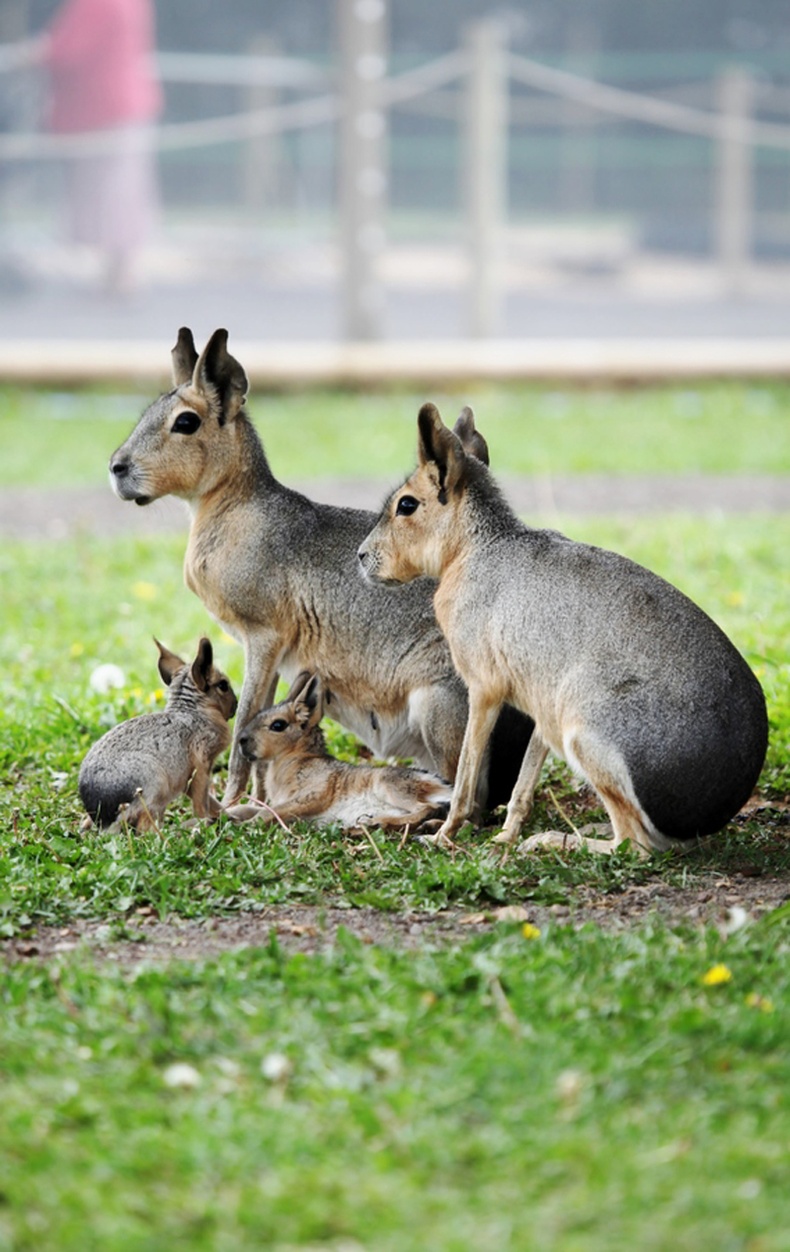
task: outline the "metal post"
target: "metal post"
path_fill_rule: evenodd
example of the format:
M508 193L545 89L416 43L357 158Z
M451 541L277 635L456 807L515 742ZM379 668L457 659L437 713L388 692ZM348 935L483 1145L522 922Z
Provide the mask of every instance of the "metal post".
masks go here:
M742 290L747 277L751 255L753 207L753 157L749 139L750 123L753 107L754 85L749 71L743 68L732 68L723 72L718 83L719 112L725 127L718 145L718 158L715 232L717 257L725 287L734 294Z
M30 37L29 8L29 0L6 0L0 6L0 43L14 44ZM20 201L20 194L30 181L30 174L24 175L20 167L10 164L7 168L7 176L0 179L0 232L6 225L16 203ZM0 270L8 271L8 279L13 283L16 272L16 266L13 260L6 262L2 256L7 250L7 240L0 238Z
M501 331L503 316L502 252L507 210L507 70L505 32L502 24L495 19L487 19L468 26L465 39L469 60L469 72L465 96L464 141L462 147L464 198L467 223L470 270L469 330L472 337L489 337Z
M279 205L279 175L281 167L280 138L279 134L266 134L248 140L243 160L243 191L245 207L258 215ZM270 85L255 84L245 90L245 105L250 112L277 104L278 94L276 88ZM275 56L280 51L277 44L269 35L257 35L252 39L248 48L249 55L258 57Z
M599 116L592 110L572 101L557 101L562 122L559 138L559 206L566 215L589 215L594 208L596 174L591 152L595 139L595 127ZM569 20L567 54L572 69L576 73L592 79L597 78L597 61L600 51L600 23L595 10L583 8Z
M0 8L0 42L11 43L25 38L29 32L28 0L6 0Z
M340 182L339 191L344 334L348 340L372 340L380 337L383 308L383 295L378 276L378 260L385 241L384 220L387 187L386 148L387 119L379 101L379 87L386 74L386 5L384 0L337 0L340 53L340 90L344 104L340 127Z

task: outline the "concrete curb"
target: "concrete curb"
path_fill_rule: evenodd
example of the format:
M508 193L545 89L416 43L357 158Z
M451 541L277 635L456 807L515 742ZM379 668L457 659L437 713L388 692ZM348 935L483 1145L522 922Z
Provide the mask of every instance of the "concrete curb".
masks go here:
M485 380L542 381L561 383L630 383L719 378L790 378L790 337L770 339L548 339L407 341L375 343L287 342L263 344L242 340L233 343L233 351L243 363L253 386L265 389L320 386L362 387L395 384L433 385ZM92 383L138 383L160 387L169 385L169 345L158 341L23 340L0 342L0 381L33 384L74 386Z

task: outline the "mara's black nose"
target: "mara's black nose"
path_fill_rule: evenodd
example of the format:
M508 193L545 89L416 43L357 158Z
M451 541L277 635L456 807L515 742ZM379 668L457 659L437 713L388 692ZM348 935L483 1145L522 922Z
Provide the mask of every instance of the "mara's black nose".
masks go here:
M251 761L255 759L250 735L244 734L238 740L240 750L242 754L246 759Z
M111 466L111 473L117 478L121 478L127 475L129 471L129 466L127 462L118 460L112 463Z

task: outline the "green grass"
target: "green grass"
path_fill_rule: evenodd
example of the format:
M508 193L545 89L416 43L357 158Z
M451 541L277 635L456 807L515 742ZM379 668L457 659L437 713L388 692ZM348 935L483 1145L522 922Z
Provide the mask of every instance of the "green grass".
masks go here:
M788 1017L790 920L786 916L721 940L715 931L672 933L661 927L616 936L554 927L531 939L512 926L454 951L390 952L342 938L328 955L285 957L275 944L197 965L98 971L80 959L11 969L3 980L2 1247L22 1252L160 1249L365 1248L386 1252L415 1249L590 1250L786 1251L788 1244ZM723 965L726 982L706 987L707 971Z
M513 924L447 949L424 944L408 953L367 946L345 935L325 954L286 956L276 944L191 964L149 965L143 940L135 968L100 965L84 950L5 967L0 984L0 1252L136 1252L318 1248L333 1252L495 1249L505 1252L788 1252L790 911L787 905L731 934L649 918L621 932L547 924L531 939ZM135 910L199 919L298 903L430 914L449 908L487 912L502 903L575 908L586 892L612 899L636 886L684 887L760 874L790 878L790 842L778 809L735 824L690 857L638 862L631 854L512 857L504 866L488 854L485 832L466 837L466 854L454 858L375 834L375 845L305 828L187 827L185 805L176 806L156 836L79 834L78 765L89 744L116 721L156 706L156 653L150 635L185 653L205 631L238 688L243 656L181 583L184 538L100 540L84 536L56 543L5 543L0 556L0 934L20 936L36 924L102 920L109 939L140 938ZM603 394L488 388L446 402L448 412L471 398L498 463L514 470L788 470L787 387L712 387ZM769 704L772 740L761 787L773 798L790 794L790 601L786 592L790 517L714 516L565 522L566 532L625 552L681 586L725 628L760 676ZM360 471L394 479L412 460L416 395L261 397L254 404L275 469L284 479ZM103 481L106 457L131 427L142 400L83 395L56 400L22 391L4 392L2 483L61 486ZM539 793L531 830L562 824L556 805L575 813L576 787L563 767L553 767ZM102 696L90 690L90 674L105 660L124 669L125 686ZM353 756L353 739L333 728L331 745ZM173 1064L188 1064L188 1086L171 1086ZM724 981L706 986L705 974L719 965ZM280 1059L280 1079L266 1077L272 1057Z
M491 448L492 464L504 473L580 472L643 473L704 471L781 473L790 470L790 384L711 384L681 387L657 387L633 390L548 390L534 386L479 385L454 395L430 392L448 420L466 403L471 403ZM250 411L264 439L274 472L284 480L337 475L379 477L394 481L414 463L416 440L416 413L426 394L402 390L370 395L332 391L251 396ZM105 481L108 456L127 436L151 395L120 395L100 392L56 393L5 387L0 392L0 429L3 449L0 486L98 485Z
M594 883L605 893L659 871L630 861L569 858L529 867L515 859L501 868L487 854L485 834L472 839L468 856L452 860L413 845L399 853L394 843L383 841L378 855L369 847L300 830L292 839L275 830L224 826L195 833L186 827L184 805L170 813L160 838L78 833L82 815L76 785L79 762L92 741L119 720L155 707L158 679L152 634L186 654L204 630L214 638L218 660L239 688L242 676L242 650L219 631L181 581L182 538L102 540L82 538L67 542L7 545L0 561L4 587L0 641L0 779L0 828L4 833L0 872L0 933L14 934L37 922L64 923L73 918L123 919L132 909L152 905L160 916L230 913L289 902L432 911L454 905L477 908L513 901L572 902L579 883ZM782 576L783 553L790 549L790 518L722 517L703 519L573 523L572 533L619 548L668 576L691 594L722 624L759 674L768 698L772 742L761 785L768 794L783 796L790 790L790 666L785 642L790 632L790 608ZM693 869L664 867L660 873L686 875L755 859L756 869L788 864L769 833L752 824L712 843ZM117 663L127 676L123 689L102 695L90 690L90 675L99 663ZM558 825L548 790L544 789L530 828ZM553 795L574 796L574 784L560 768L553 774ZM354 741L336 728L331 733L331 745L353 755Z
M0 827L4 832L0 874L0 933L18 933L34 922L62 923L78 917L121 919L140 906L153 906L161 916L229 913L289 902L433 911L453 905L480 907L517 900L551 903L572 901L574 888L586 881L609 893L657 871L629 860L578 858L526 866L516 858L502 868L488 858L485 834L473 839L468 856L451 859L413 845L399 852L392 841L382 841L378 855L368 846L301 830L291 839L274 829L227 826L193 832L184 826L185 807L172 811L160 838L78 833L82 815L76 788L78 764L91 742L118 720L150 709L157 680L152 633L186 654L204 629L214 637L218 659L238 687L241 679L242 652L208 620L200 603L183 588L178 565L184 541L159 538L99 543L94 541L10 546L3 558L4 627L0 640L0 779ZM790 610L776 568L776 551L790 540L790 519L780 519L768 545L758 518L710 521L641 522L626 535L624 525L586 524L587 536L618 544L674 576L721 621L761 675L768 697L773 737L762 784L770 794L790 791L790 668L784 646ZM753 825L728 840L714 841L695 868L740 864L755 856L758 870L776 862L777 844ZM101 696L89 689L91 671L105 660L119 664L127 675L124 689ZM533 830L558 824L549 791L543 791L532 820ZM566 773L558 768L552 776L552 790L562 800L574 789ZM331 733L332 747L353 754L353 741L336 728ZM724 548L729 561L716 563L711 554ZM684 865L677 874L695 873Z
M217 628L198 601L182 584L183 538L161 537L107 542L85 537L56 544L7 544L0 558L3 587L0 642L0 761L6 771L22 769L32 779L38 807L42 762L67 775L57 804L74 803L76 765L92 739L117 720L146 710L151 693L159 686L152 634L177 651L189 651L204 631L212 637L220 664L240 687L243 665L242 650ZM790 630L790 604L786 592L786 553L790 548L790 518L720 517L645 519L616 522L570 520L566 528L576 536L615 547L668 577L701 604L727 631L758 673L767 695L773 735L764 782L777 790L790 790L790 663L786 643ZM123 690L104 697L90 692L89 679L96 665L110 661L120 666L128 679Z

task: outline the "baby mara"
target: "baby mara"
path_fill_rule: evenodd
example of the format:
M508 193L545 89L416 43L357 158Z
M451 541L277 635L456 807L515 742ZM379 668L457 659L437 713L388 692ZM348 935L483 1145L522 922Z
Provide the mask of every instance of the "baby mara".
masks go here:
M588 841L595 851L609 851L626 839L643 853L720 830L740 809L757 783L768 743L764 694L747 664L715 623L672 585L620 555L522 524L507 504L485 465L468 455L433 405L424 405L418 417L418 469L388 500L377 525L358 550L362 571L373 583L398 584L425 574L440 579L434 597L435 613L469 693L469 713L450 812L435 840L444 845L479 808L478 783L494 721L507 700L536 721L498 842L513 845L530 810L535 786L549 749L563 758L596 789L611 819L614 840Z
M413 828L447 813L452 791L450 786L426 771L399 766L352 765L329 756L320 723L324 709L324 696L321 678L306 671L300 673L283 701L257 714L241 733L238 745L248 761L262 763L268 804L283 823L299 820L313 821L321 825L337 823L348 830L368 825L384 829ZM226 810L237 821L261 815L261 808L253 805L237 805Z
M157 641L160 674L169 691L165 710L140 716L117 725L93 745L82 762L79 777L79 792L90 819L105 828L121 820L140 831L156 828L168 805L183 793L190 796L195 818L216 818L223 810L210 789L213 764L220 753L226 749L232 736L228 724L236 710L236 698L226 675L214 666L211 642L203 637L194 660L188 664Z

